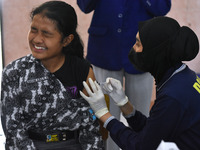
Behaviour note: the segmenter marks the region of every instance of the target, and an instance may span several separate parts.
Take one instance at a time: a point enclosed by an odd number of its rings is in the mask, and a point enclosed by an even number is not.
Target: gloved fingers
[[[111,93],[113,90],[112,85],[109,83],[105,82],[101,84],[101,86],[103,90],[106,94]]]
[[[103,96],[104,101],[105,101],[104,97],[105,98],[104,94],[100,85],[95,81],[94,84],[96,85],[97,91],[97,95],[101,96],[102,98]]]
[[[89,95],[89,96],[93,96],[93,94],[89,87],[85,81],[83,81],[83,85]]]
[[[113,78],[109,78],[109,81],[112,86],[117,89],[121,89],[122,87],[121,82],[118,80]]]
[[[101,88],[99,84],[95,81],[94,82],[94,83],[96,87],[97,91],[101,91]]]
[[[108,84],[105,85],[107,89],[111,92],[113,91],[113,88],[110,82],[110,78],[111,79],[109,76],[106,80],[106,83]]]
[[[88,101],[89,104],[89,97],[85,95],[82,91],[79,91],[80,95],[87,101]]]
[[[106,83],[110,83],[110,79],[112,78],[109,77],[107,78],[106,79]]]
[[[94,82],[91,78],[89,78],[89,82],[92,89],[94,93],[97,93],[97,88]],[[89,94],[89,93],[88,92],[88,94]]]
[[[110,93],[107,88],[106,90],[106,87],[104,87],[106,83],[107,82],[103,82],[99,84],[101,85],[100,86],[101,88],[103,93],[106,94]]]

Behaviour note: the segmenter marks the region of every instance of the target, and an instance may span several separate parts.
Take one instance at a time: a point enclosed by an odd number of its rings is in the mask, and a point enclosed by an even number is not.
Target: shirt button
[[[117,31],[119,33],[121,33],[122,31],[119,27]]]
[[[121,14],[118,14],[118,17],[121,18],[123,17],[123,14],[119,13]]]

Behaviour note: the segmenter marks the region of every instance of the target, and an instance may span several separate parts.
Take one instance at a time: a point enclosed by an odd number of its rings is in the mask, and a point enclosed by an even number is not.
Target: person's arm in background
[[[171,0],[141,0],[147,11],[151,14],[153,15],[151,16],[163,16],[165,15],[170,11],[171,7]]]
[[[14,65],[17,66],[16,64],[11,64],[5,68],[2,74],[2,82],[1,93],[2,111],[1,118],[3,130],[6,138],[6,145],[5,143],[6,150],[11,149],[29,149],[33,150],[36,149],[33,143],[33,142],[29,137],[26,129],[26,125],[24,121],[23,122],[23,118],[25,119],[23,115],[24,110],[21,106],[22,101],[26,101],[18,94],[20,90],[20,83],[18,71],[17,72],[18,68],[14,68]]]
[[[89,13],[95,9],[96,5],[99,0],[77,0],[77,4],[81,10],[85,13]]]

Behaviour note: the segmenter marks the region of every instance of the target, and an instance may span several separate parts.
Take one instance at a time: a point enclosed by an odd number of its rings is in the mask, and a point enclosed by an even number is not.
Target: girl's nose
[[[41,34],[39,33],[33,38],[35,39],[33,39],[35,43],[42,43],[43,42],[43,38]]]

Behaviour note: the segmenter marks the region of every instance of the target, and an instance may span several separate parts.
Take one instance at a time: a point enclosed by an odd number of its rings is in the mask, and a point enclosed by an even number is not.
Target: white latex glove
[[[124,92],[123,88],[120,81],[113,78],[107,78],[105,84],[104,82],[102,86],[104,91],[104,92],[110,96],[118,106],[124,106],[128,101],[128,99]]]
[[[179,149],[175,143],[173,142],[164,142],[163,139],[156,150],[179,150]]]
[[[89,81],[91,88],[91,89],[89,87],[85,81],[84,80],[83,85],[89,95],[90,96],[86,96],[83,92],[80,91],[80,95],[88,102],[95,113],[95,114],[97,118],[101,118],[102,116],[108,112],[108,110],[105,100],[104,95],[101,89],[101,88],[96,81],[94,81],[90,78],[89,77]],[[91,90],[92,89],[92,92]]]

